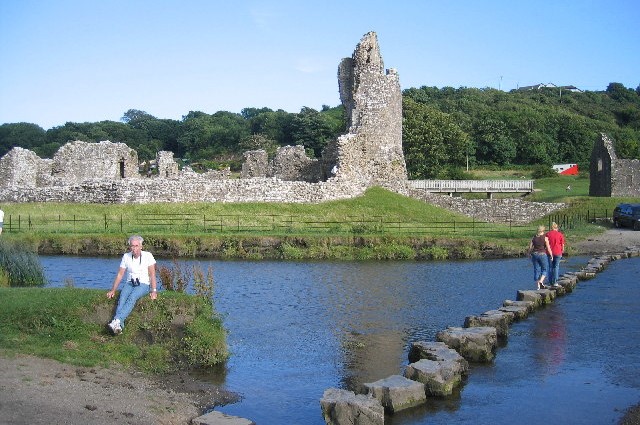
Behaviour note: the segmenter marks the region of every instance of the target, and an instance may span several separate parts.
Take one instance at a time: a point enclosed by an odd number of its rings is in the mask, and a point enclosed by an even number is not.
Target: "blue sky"
[[[118,121],[128,109],[140,109],[158,118],[180,119],[190,111],[213,113],[220,111],[240,112],[244,107],[265,107],[298,113],[303,106],[320,110],[323,105],[340,105],[336,74],[340,59],[350,56],[364,33],[376,31],[386,68],[397,68],[403,89],[422,86],[496,88],[507,90],[538,83],[571,84],[585,90],[603,90],[613,81],[634,89],[640,85],[640,3],[636,0],[515,0],[362,0],[252,0],[0,0],[0,123],[31,122],[47,129],[69,122]]]

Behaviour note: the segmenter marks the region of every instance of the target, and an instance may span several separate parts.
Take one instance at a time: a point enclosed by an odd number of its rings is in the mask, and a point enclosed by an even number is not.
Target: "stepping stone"
[[[426,402],[425,384],[412,380],[399,375],[393,375],[387,378],[371,383],[365,383],[364,385],[368,390],[368,394],[379,401],[387,413],[392,413],[422,404]]]
[[[384,409],[381,403],[376,399],[370,396],[358,394],[346,390],[330,388],[324,391],[323,396],[320,402],[323,415],[326,425],[333,425],[355,424],[360,425],[384,425]]]
[[[457,367],[452,367],[452,364],[448,364],[436,361],[426,359],[422,359],[417,362],[409,364],[404,371],[404,377],[424,384],[424,390],[426,395],[440,397],[451,395],[455,387],[459,386],[462,381],[462,374],[456,371]]]
[[[439,332],[435,335],[437,340],[443,342],[450,348],[455,350],[468,361],[473,362],[489,362],[493,360],[497,346],[497,332],[495,327],[474,327],[470,328],[450,327],[445,330]]]

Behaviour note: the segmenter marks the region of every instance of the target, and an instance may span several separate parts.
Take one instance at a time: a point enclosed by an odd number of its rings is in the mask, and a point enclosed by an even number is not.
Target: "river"
[[[355,390],[365,383],[401,373],[407,362],[408,345],[413,341],[435,339],[435,333],[449,326],[462,326],[465,317],[499,307],[505,299],[515,299],[517,289],[534,289],[531,263],[525,258],[485,261],[433,262],[273,262],[187,260],[183,263],[197,263],[204,270],[212,266],[215,279],[215,308],[223,316],[232,355],[222,373],[206,378],[242,395],[240,402],[215,409],[225,413],[250,419],[259,424],[324,424],[319,403],[325,389],[333,387]],[[629,406],[640,401],[640,331],[636,323],[640,313],[640,257],[613,262],[607,270],[592,280],[580,283],[575,291],[513,326],[507,344],[499,349],[494,363],[474,366],[458,395],[444,399],[432,399],[425,405],[387,418],[387,424],[486,424],[515,423],[614,424]],[[73,286],[108,289],[118,268],[119,258],[44,256],[41,260],[50,286]],[[573,270],[587,263],[588,257],[573,257],[562,263],[562,272]],[[158,259],[159,263],[169,265],[169,260]]]

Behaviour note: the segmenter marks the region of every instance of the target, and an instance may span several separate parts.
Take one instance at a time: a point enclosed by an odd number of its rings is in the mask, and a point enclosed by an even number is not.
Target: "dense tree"
[[[298,145],[304,145],[306,149],[311,149],[316,157],[320,157],[322,150],[328,142],[336,138],[340,132],[338,131],[335,123],[330,115],[319,112],[311,108],[305,107],[293,119],[291,123],[291,135],[293,144]]]
[[[122,116],[121,121],[125,123],[130,127],[136,130],[138,135],[144,139],[136,144],[141,149],[147,153],[142,155],[138,152],[139,157],[143,156],[150,159],[155,158],[155,153],[161,150],[170,151],[179,157],[184,156],[184,150],[178,142],[182,124],[180,121],[167,119],[159,119],[145,112],[134,109],[130,109]]]
[[[515,141],[511,139],[506,125],[504,121],[500,119],[498,115],[493,113],[488,113],[483,115],[474,121],[473,132],[473,136],[476,146],[476,159],[481,164],[488,164],[507,165],[512,163],[516,156],[516,146]]]
[[[60,145],[61,146],[67,143],[75,141],[84,141],[89,142],[94,141],[90,135],[91,131],[91,127],[95,124],[89,123],[78,123],[68,122],[63,125],[51,128],[46,133],[46,137],[47,143]]]
[[[284,146],[293,144],[291,132],[291,124],[296,114],[286,112],[282,110],[274,111],[267,108],[256,109],[255,107],[250,109],[244,109],[241,113],[248,121],[251,134],[259,134],[269,139],[275,141],[279,146]]]
[[[623,84],[611,82],[607,87],[606,92],[613,100],[620,101],[637,102],[637,94],[634,90],[626,88]]]
[[[613,138],[618,156],[622,158],[640,158],[640,86],[631,90],[619,83],[610,83],[605,91],[574,92],[558,88],[534,90],[513,90],[509,93],[490,88],[423,87],[406,89],[403,93],[405,108],[403,115],[404,142],[409,171],[417,177],[453,175],[469,155],[469,163],[506,165],[511,163],[527,165],[574,162],[584,164],[589,161],[592,145],[599,133],[604,132]],[[65,143],[76,140],[91,142],[106,140],[125,143],[137,151],[141,161],[152,160],[160,149],[172,151],[176,156],[205,164],[219,165],[223,162],[238,164],[246,147],[261,146],[271,151],[280,146],[302,144],[315,156],[319,156],[326,143],[346,131],[343,106],[331,107],[324,105],[320,111],[303,107],[298,114],[266,108],[245,108],[238,114],[223,111],[212,114],[193,110],[179,120],[159,119],[142,110],[128,109],[119,122],[76,123],[70,122],[46,131],[32,123],[8,123],[0,126],[0,156],[15,146],[31,149],[43,158],[50,157]],[[415,102],[407,107],[407,99]]]
[[[46,131],[36,124],[24,123],[9,123],[0,126],[0,157],[4,155],[14,147],[23,147],[21,148],[36,150],[46,142]]]
[[[479,163],[505,164],[511,162],[522,164],[579,162],[588,161],[593,143],[600,132],[608,133],[613,137],[621,157],[640,158],[636,148],[640,135],[637,124],[640,107],[640,98],[635,91],[625,88],[617,83],[611,83],[606,92],[574,92],[558,89],[516,90],[506,93],[493,89],[461,89],[425,87],[406,89],[403,95],[451,114],[463,130],[469,133],[477,147],[477,159]],[[516,148],[515,157],[512,148],[515,143]]]
[[[590,160],[593,143],[598,135],[597,131],[593,130],[588,124],[584,118],[576,115],[560,115],[558,122],[558,129],[556,137],[557,147],[557,153],[555,157],[560,163],[576,163],[587,164]]]
[[[190,112],[183,121],[182,126],[183,130],[177,141],[182,147],[191,161],[199,161],[203,159],[211,159],[237,149],[239,142],[250,135],[249,125],[245,119],[239,114],[224,111],[220,111],[212,115]]]
[[[403,148],[409,176],[414,179],[449,178],[448,172],[451,165],[462,167],[465,165],[468,155],[473,156],[472,147],[468,135],[459,128],[454,122],[451,115],[443,113],[427,105],[405,98],[403,102]]]

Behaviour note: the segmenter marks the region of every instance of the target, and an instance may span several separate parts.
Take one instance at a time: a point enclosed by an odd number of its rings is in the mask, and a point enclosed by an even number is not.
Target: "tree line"
[[[494,89],[431,87],[410,88],[403,91],[403,147],[410,179],[463,178],[467,167],[480,166],[517,166],[550,165],[556,163],[578,163],[584,170],[588,168],[593,143],[602,131],[613,137],[618,157],[640,159],[640,86],[634,90],[619,83],[610,83],[605,91],[571,91],[557,87],[505,92]],[[331,107],[324,105],[320,111],[306,107],[295,113],[266,108],[245,108],[239,113],[220,111],[210,114],[193,110],[179,120],[157,118],[143,111],[132,109],[126,111],[120,121],[108,121],[77,123],[71,122],[46,130],[32,123],[7,123],[0,126],[0,157],[16,146],[32,150],[42,158],[51,158],[60,147],[71,141],[96,142],[106,140],[125,143],[137,151],[140,161],[154,160],[157,151],[172,151],[179,162],[191,165],[196,171],[229,167],[234,171],[240,170],[245,150],[264,149],[272,156],[281,145],[304,145],[310,157],[319,157],[325,145],[347,131],[343,106]]]

